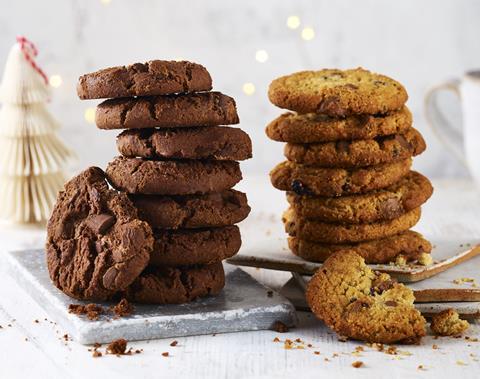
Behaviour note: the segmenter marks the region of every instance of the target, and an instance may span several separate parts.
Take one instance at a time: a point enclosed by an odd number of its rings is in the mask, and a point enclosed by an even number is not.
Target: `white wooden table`
[[[1,351],[0,378],[73,378],[98,377],[139,378],[162,377],[223,377],[230,378],[253,377],[360,377],[378,377],[401,378],[412,377],[445,378],[449,377],[480,378],[480,342],[473,342],[463,339],[425,337],[420,346],[399,346],[400,354],[390,355],[376,351],[359,342],[339,342],[336,336],[309,313],[299,313],[300,326],[283,335],[272,331],[250,332],[177,338],[178,346],[170,347],[172,339],[134,342],[130,345],[135,349],[144,349],[142,354],[118,357],[110,355],[99,358],[93,358],[87,347],[72,341],[66,342],[63,337],[65,333],[39,306],[17,287],[14,279],[9,277],[1,270],[3,263],[0,258],[0,344]],[[418,231],[436,230],[440,233],[480,233],[479,222],[466,225],[456,214],[461,211],[462,198],[474,199],[477,195],[470,184],[466,182],[449,183],[444,181],[434,183],[437,192],[446,191],[452,194],[452,201],[441,220],[429,220],[429,209],[427,204]],[[256,211],[281,211],[286,204],[282,194],[272,189],[264,177],[247,178],[241,187],[249,192],[250,202]],[[43,246],[43,230],[17,230],[1,227],[0,232],[1,249],[8,249]],[[289,274],[249,268],[247,271],[266,284],[278,289],[289,278]],[[276,336],[282,341],[288,338],[292,340],[299,338],[304,342],[305,349],[285,349],[283,343],[273,341]],[[480,340],[480,323],[472,325],[467,335]],[[351,366],[353,361],[362,361],[365,366],[357,369]],[[357,346],[361,346],[366,350],[358,354],[352,354]],[[480,192],[477,203],[471,204],[470,208],[478,208],[480,213]],[[169,352],[168,358],[161,355],[165,352]],[[435,344],[439,349],[431,348]]]

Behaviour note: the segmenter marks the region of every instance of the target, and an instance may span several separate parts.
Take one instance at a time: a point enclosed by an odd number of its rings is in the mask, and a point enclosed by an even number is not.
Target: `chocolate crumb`
[[[271,328],[273,330],[279,333],[285,333],[289,331],[289,329],[283,322],[279,321],[275,321]]]
[[[123,299],[121,299],[119,303],[113,307],[113,311],[117,317],[125,317],[130,315],[133,313],[134,309],[133,305],[128,302],[124,297]]]
[[[39,320],[37,319],[34,320],[35,323],[39,323]]]
[[[178,341],[175,340],[171,342],[170,345],[170,346],[174,347],[178,345]]]
[[[318,351],[314,351],[315,356],[316,355],[320,355],[320,352]]]
[[[272,290],[268,290],[267,293],[267,297],[271,298],[272,296],[273,298],[273,291]]]
[[[355,368],[359,368],[363,366],[364,365],[362,361],[356,361],[352,363],[352,366]]]
[[[163,351],[162,356],[167,357],[169,356],[169,352],[164,352]]]
[[[86,315],[89,320],[93,321],[98,320],[99,316],[99,315],[104,313],[104,308],[99,305],[92,303],[86,305],[78,304],[70,304],[68,308],[69,313],[75,314],[78,315]]]
[[[92,357],[96,358],[98,357],[102,357],[102,353],[95,349],[94,349],[92,353]]]
[[[123,339],[118,339],[113,341],[107,346],[106,350],[107,354],[121,355],[125,355],[125,353],[127,346],[127,340]]]

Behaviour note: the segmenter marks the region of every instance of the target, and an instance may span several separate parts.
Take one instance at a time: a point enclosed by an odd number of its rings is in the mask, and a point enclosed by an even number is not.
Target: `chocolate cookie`
[[[359,255],[351,251],[342,251],[332,255],[314,275],[307,286],[306,299],[313,313],[341,336],[362,340],[373,343],[416,343],[425,335],[426,321],[414,306],[414,295],[412,290],[402,284],[395,282],[388,274],[376,272],[370,269]]]
[[[158,230],[154,231],[155,242],[149,265],[153,266],[184,266],[200,264],[208,264],[219,262],[236,254],[240,248],[241,244],[240,232],[238,226],[226,226],[217,228],[203,229],[184,229],[171,231],[165,230]]]
[[[411,158],[391,163],[355,169],[327,168],[322,168],[298,164],[289,161],[285,161],[276,166],[270,173],[270,178],[273,186],[278,189],[285,191],[292,191],[299,195],[337,196],[350,194],[363,193],[384,188],[389,186],[402,179],[409,172],[411,164]]]
[[[96,110],[96,124],[99,129],[117,129],[162,127],[166,128],[179,127],[210,126],[229,124],[235,124],[239,122],[234,99],[218,92],[208,92],[190,94],[133,98],[110,99],[99,104]]]
[[[365,262],[371,264],[383,264],[393,262],[400,256],[404,258],[406,262],[410,262],[417,261],[422,254],[429,254],[432,248],[431,244],[420,234],[410,230],[392,236],[364,242],[349,244],[327,244],[309,241],[293,237],[288,237],[288,243],[289,247],[294,254],[306,260],[314,262],[323,262],[334,253],[349,250],[353,251],[364,258]]]
[[[80,76],[77,86],[77,93],[80,99],[120,98],[125,97],[159,95],[205,91],[212,90],[212,80],[206,68],[199,64],[186,61],[171,61],[153,60],[145,63],[137,63],[130,65],[107,68]]]
[[[250,211],[245,193],[234,190],[227,190],[222,192],[215,192],[202,195],[167,196],[145,195],[131,195],[130,198],[139,211],[140,217],[149,223],[153,228],[168,229],[177,229],[182,228],[186,229],[224,226],[236,224],[246,218]]]
[[[238,160],[252,158],[252,144],[248,134],[237,128],[212,126],[208,127],[170,129],[135,129],[123,131],[117,138],[117,148],[122,155],[129,157],[190,159]]]
[[[300,218],[315,219],[335,223],[369,223],[381,220],[387,220],[396,218],[409,211],[420,206],[428,200],[433,192],[432,185],[427,178],[415,171],[410,171],[403,179],[387,188],[363,194],[337,197],[301,196],[291,192],[287,192],[287,200]]]
[[[383,114],[401,108],[408,99],[407,93],[402,85],[396,81],[386,76],[377,74],[361,68],[347,70],[327,69],[316,71],[302,71],[276,79],[270,84],[268,95],[271,102],[277,106],[301,113],[315,113],[324,114],[334,117],[343,117],[355,114]]]
[[[416,130],[411,128],[403,134],[399,134],[367,140],[340,141],[324,143],[308,144],[297,144],[287,143],[284,152],[286,158],[291,161],[298,163],[323,167],[334,167],[349,168],[362,167],[394,162],[421,154],[426,148],[425,142],[421,134]]]
[[[179,304],[189,302],[197,298],[220,293],[225,283],[225,276],[222,264],[221,262],[210,265],[180,268],[162,267],[148,267],[146,271],[133,282],[126,292],[125,295],[128,300],[133,302],[155,304]]]
[[[185,195],[224,191],[232,187],[241,180],[242,176],[238,163],[233,161],[198,161],[194,160],[184,161],[154,161],[137,158],[117,157],[109,163],[106,170],[109,182],[116,188],[131,194]]]
[[[152,232],[147,223],[139,220],[137,216],[137,211],[126,195],[109,189],[104,172],[96,167],[91,167],[66,183],[63,190],[59,194],[47,227],[47,263],[50,277],[56,287],[68,295],[77,299],[100,301],[108,299],[115,293],[128,287],[148,264],[153,246]]]
[[[351,243],[366,241],[392,236],[405,231],[411,228],[419,221],[421,213],[420,208],[416,208],[395,219],[366,224],[335,224],[299,218],[292,209],[288,209],[283,215],[282,220],[285,226],[285,231],[290,235],[305,240],[334,244]]]
[[[411,127],[412,123],[412,116],[406,105],[398,110],[390,112],[385,115],[368,115],[368,114],[349,116],[344,118],[335,118],[324,115],[312,113],[307,114],[285,113],[274,120],[267,126],[266,131],[267,136],[273,140],[281,142],[300,143],[333,142],[331,141],[362,139],[372,139],[381,136],[403,133]]]

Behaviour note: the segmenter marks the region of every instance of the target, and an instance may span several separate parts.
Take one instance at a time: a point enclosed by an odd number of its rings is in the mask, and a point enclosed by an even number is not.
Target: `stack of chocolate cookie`
[[[420,234],[410,230],[420,219],[420,207],[431,195],[433,190],[429,180],[411,169],[412,157],[424,152],[426,146],[421,134],[412,127],[412,116],[405,104],[408,97],[402,85],[390,78],[361,69],[345,70],[326,69],[319,71],[305,71],[276,79],[270,84],[269,97],[273,104],[294,111],[283,114],[267,126],[266,133],[273,140],[287,143],[284,152],[287,160],[274,168],[270,174],[273,186],[286,192],[290,207],[284,214],[283,220],[289,237],[289,245],[294,254],[311,261],[323,261],[334,252],[342,250],[355,250],[369,263],[408,262],[430,263],[431,245]]]
[[[212,92],[212,82],[209,72],[202,66],[191,62],[157,61],[111,68],[80,76],[77,89],[80,99],[110,98],[97,106],[96,123],[99,129],[125,129],[117,138],[117,147],[121,155],[109,163],[106,172],[108,181],[115,189],[126,193],[137,209],[140,219],[147,222],[153,231],[154,242],[148,266],[129,288],[128,293],[130,300],[150,303],[185,302],[197,297],[219,292],[224,283],[222,260],[236,254],[242,244],[239,229],[235,224],[246,218],[250,211],[245,194],[231,188],[243,178],[237,161],[251,158],[252,152],[250,137],[240,129],[223,126],[239,122],[234,99],[219,92]],[[175,287],[180,282],[183,290],[177,288],[178,295],[166,296],[166,288]]]

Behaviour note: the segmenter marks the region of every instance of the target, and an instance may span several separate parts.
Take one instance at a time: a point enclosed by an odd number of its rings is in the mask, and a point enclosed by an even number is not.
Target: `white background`
[[[0,65],[4,62],[16,35],[23,34],[37,43],[40,53],[37,61],[50,75],[59,74],[64,83],[53,91],[51,109],[64,126],[62,134],[79,155],[77,170],[91,164],[103,166],[115,155],[115,132],[100,131],[84,120],[85,108],[96,106],[96,101],[82,102],[76,97],[75,86],[78,75],[104,67],[157,58],[166,59],[184,58],[202,63],[209,69],[214,80],[214,88],[236,98],[242,127],[254,140],[254,159],[243,164],[245,174],[266,173],[282,159],[281,144],[270,141],[264,135],[264,126],[281,112],[268,102],[266,91],[271,80],[280,75],[304,69],[331,67],[347,68],[360,66],[392,76],[404,84],[410,95],[409,105],[415,117],[415,125],[424,135],[428,144],[428,151],[416,159],[415,166],[429,176],[459,176],[467,174],[450,154],[444,150],[425,122],[423,106],[424,93],[434,84],[480,65],[480,0],[409,0],[397,1],[375,0],[305,0],[301,1],[255,0],[230,1],[224,0],[194,1],[112,0],[108,5],[96,0],[72,0],[12,1],[2,0],[0,18]],[[300,16],[301,26],[295,30],[288,29],[285,22],[290,15]],[[316,38],[305,42],[301,37],[302,27],[313,27]],[[265,49],[270,57],[264,64],[254,60],[257,49]],[[252,81],[257,91],[250,97],[243,93],[242,85]],[[451,109],[456,105],[451,97]]]

